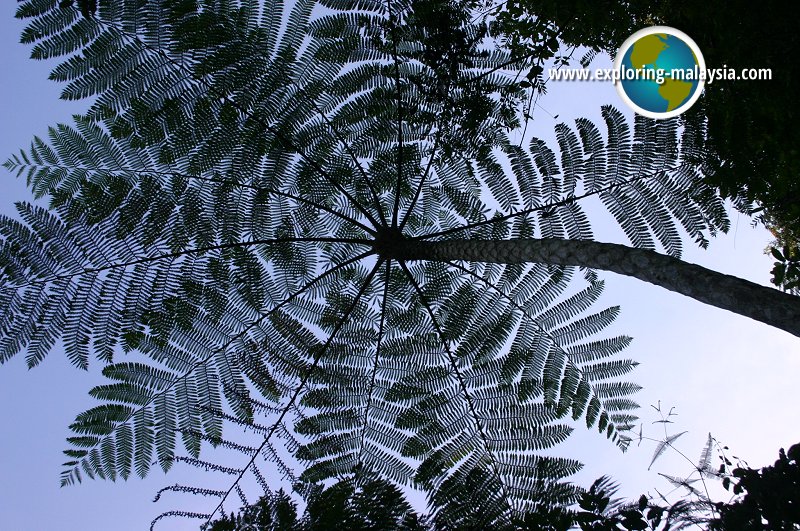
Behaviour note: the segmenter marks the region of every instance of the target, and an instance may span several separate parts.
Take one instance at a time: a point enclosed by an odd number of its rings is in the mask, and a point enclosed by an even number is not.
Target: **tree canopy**
[[[747,467],[736,467],[732,473],[734,479],[727,482],[724,487],[730,488],[737,497],[732,503],[717,503],[719,515],[711,524],[710,529],[720,531],[724,530],[737,531],[753,531],[761,529],[791,530],[800,527],[800,508],[798,500],[800,496],[800,442],[790,447],[788,451],[780,449],[778,458],[773,465],[757,470]]]
[[[756,531],[764,529],[794,530],[800,523],[800,513],[797,506],[798,492],[800,444],[793,445],[787,452],[781,449],[774,465],[755,470],[741,463],[735,467],[723,451],[728,447],[717,447],[721,464],[718,471],[712,463],[714,440],[710,434],[697,463],[692,466],[699,477],[663,475],[673,486],[683,488],[684,496],[671,504],[660,493],[656,500],[643,494],[637,500],[627,501],[615,496],[619,487],[609,477],[601,477],[581,493],[572,507],[541,507],[537,511],[520,515],[512,525],[513,529],[537,531],[565,531],[579,528],[586,531],[620,531],[704,528],[710,531]],[[371,477],[361,486],[355,486],[350,478],[334,484],[326,489],[316,485],[308,491],[306,513],[298,520],[296,504],[282,491],[269,492],[254,504],[243,507],[237,514],[222,517],[212,522],[211,531],[255,529],[259,531],[329,529],[339,527],[354,529],[408,530],[481,529],[496,531],[502,528],[483,521],[481,513],[481,492],[471,491],[469,482],[461,485],[458,494],[432,500],[433,518],[415,513],[400,491],[389,482]],[[733,491],[734,497],[728,501],[713,502],[707,494],[692,484],[704,478],[720,480],[725,489]],[[653,460],[657,459],[684,432],[667,436],[657,444]]]
[[[787,116],[794,116],[799,108],[794,88],[798,65],[794,58],[800,51],[800,40],[792,22],[798,15],[797,4],[787,5],[781,9],[755,10],[749,2],[669,0],[641,3],[612,0],[589,2],[582,0],[554,1],[511,0],[497,6],[497,34],[504,36],[508,49],[518,56],[541,56],[542,44],[554,38],[572,45],[607,52],[613,57],[625,39],[642,27],[659,24],[678,28],[695,40],[703,54],[708,68],[723,70],[727,79],[705,84],[703,97],[684,117],[686,126],[697,133],[702,145],[692,156],[696,164],[701,165],[707,180],[714,185],[742,211],[757,213],[767,226],[778,231],[779,248],[789,240],[796,248],[800,231],[800,190],[796,176],[800,167],[798,155],[798,133]],[[748,69],[771,69],[771,78],[764,80],[732,79]]]
[[[637,364],[622,353],[632,339],[603,332],[618,316],[619,308],[595,308],[604,284],[591,264],[412,256],[418,249],[457,241],[548,240],[567,245],[593,238],[593,225],[582,204],[596,197],[636,251],[680,257],[686,236],[701,246],[729,226],[721,199],[692,160],[698,141],[675,121],[628,120],[613,107],[604,107],[601,126],[585,119],[556,126],[557,147],[535,138],[522,147],[510,140],[525,93],[516,78],[537,63],[494,48],[486,24],[444,1],[303,0],[286,9],[281,1],[73,2],[30,0],[18,8],[34,58],[63,58],[50,77],[64,84],[64,99],[91,98],[90,110],[70,124],[59,124],[4,165],[25,179],[38,203],[18,203],[18,217],[0,219],[0,361],[23,353],[30,368],[58,349],[79,369],[100,362],[107,382],[89,391],[100,404],[76,416],[62,475],[64,486],[94,477],[116,480],[183,463],[230,475],[227,488],[177,485],[166,489],[215,497],[207,513],[169,513],[211,521],[232,494],[244,499],[244,477],[266,488],[274,475],[309,483],[370,474],[448,499],[465,483],[484,494],[481,516],[487,525],[503,525],[548,505],[574,500],[579,490],[564,479],[582,466],[575,459],[548,456],[545,450],[565,440],[579,420],[626,448],[635,417],[637,385],[626,378]],[[241,453],[241,464],[227,467],[205,458],[212,446]],[[250,447],[228,437],[237,426],[256,431],[261,441]]]

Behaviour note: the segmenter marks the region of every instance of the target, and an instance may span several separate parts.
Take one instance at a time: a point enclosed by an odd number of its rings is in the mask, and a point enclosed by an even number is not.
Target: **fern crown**
[[[275,474],[306,482],[371,473],[443,496],[465,482],[480,486],[487,515],[503,522],[545,500],[570,500],[576,489],[562,480],[581,467],[574,459],[547,457],[543,451],[567,439],[575,419],[596,427],[624,449],[635,414],[636,385],[623,379],[637,364],[621,355],[632,339],[602,335],[620,310],[595,308],[604,284],[594,272],[536,264],[513,265],[405,260],[403,250],[419,241],[556,237],[591,240],[592,225],[581,200],[597,197],[633,245],[680,256],[683,233],[705,246],[708,236],[728,227],[721,202],[684,160],[686,150],[697,149],[674,121],[628,120],[613,107],[603,107],[601,127],[586,119],[556,126],[556,149],[536,137],[523,147],[509,140],[523,94],[514,77],[535,61],[515,60],[492,47],[487,27],[446,3],[427,1],[300,0],[285,12],[283,2],[235,0],[166,2],[100,1],[95,12],[54,0],[30,0],[21,4],[17,16],[29,20],[22,41],[33,45],[33,58],[63,58],[50,76],[63,84],[63,99],[92,99],[87,113],[57,127],[3,164],[49,204],[19,203],[17,217],[0,219],[0,361],[22,352],[31,368],[60,345],[73,365],[85,370],[95,357],[108,381],[89,392],[100,403],[75,418],[62,476],[63,485],[91,477],[114,479],[147,474],[154,462],[166,471],[177,462],[211,468],[230,477],[229,488],[170,487],[218,497],[219,506],[251,476],[266,485]],[[210,445],[242,452],[241,465],[230,469],[202,459]],[[238,425],[257,431],[262,442],[250,448],[226,436]],[[289,462],[306,467],[298,477]]]

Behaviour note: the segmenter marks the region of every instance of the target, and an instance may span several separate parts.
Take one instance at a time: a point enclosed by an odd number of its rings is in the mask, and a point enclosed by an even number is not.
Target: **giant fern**
[[[562,481],[581,466],[575,460],[547,457],[545,450],[569,436],[572,418],[596,427],[624,449],[634,416],[637,385],[621,380],[636,364],[618,356],[631,338],[601,336],[620,310],[593,310],[604,286],[595,272],[545,265],[408,260],[404,250],[415,241],[549,237],[591,239],[592,227],[580,199],[598,196],[635,246],[681,255],[681,230],[704,246],[708,235],[728,227],[720,201],[681,158],[678,124],[637,119],[632,130],[618,110],[604,108],[605,134],[587,119],[557,127],[558,154],[538,139],[525,149],[512,144],[503,130],[518,124],[509,110],[521,95],[513,77],[525,66],[486,46],[486,29],[439,3],[357,0],[300,1],[284,14],[281,2],[207,0],[200,2],[100,2],[95,16],[54,0],[31,0],[20,5],[18,16],[31,19],[22,40],[34,44],[34,57],[68,57],[52,71],[68,98],[94,98],[88,112],[4,163],[50,205],[19,204],[17,218],[0,220],[0,360],[24,352],[31,367],[39,363],[60,339],[72,364],[84,369],[95,356],[109,382],[90,390],[100,404],[75,418],[61,482],[146,475],[154,461],[167,471],[176,461],[212,468],[232,477],[226,488],[174,487],[219,498],[202,518],[210,521],[246,475],[295,477],[285,455],[306,465],[299,480],[317,481],[369,472],[443,496],[462,481],[477,482],[493,521],[507,522],[545,500],[569,501],[576,490]],[[240,468],[221,467],[200,459],[207,442],[245,454]],[[458,31],[458,49],[432,55],[443,30],[424,18],[425,9],[436,9],[446,30]],[[228,439],[225,428],[238,423],[257,431],[261,442],[251,447]]]

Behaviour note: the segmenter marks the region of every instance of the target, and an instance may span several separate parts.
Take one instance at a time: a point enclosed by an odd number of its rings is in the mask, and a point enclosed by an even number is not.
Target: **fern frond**
[[[438,507],[433,519],[445,527],[458,527],[462,515],[479,508],[481,523],[502,528],[526,511],[574,500],[578,490],[564,480],[581,467],[577,461],[546,456],[548,449],[566,440],[579,420],[626,447],[639,386],[622,380],[637,364],[619,355],[632,341],[626,336],[602,338],[619,309],[594,310],[604,286],[595,272],[532,264],[492,264],[404,260],[403,246],[462,233],[480,239],[555,237],[591,240],[594,227],[582,200],[596,196],[634,245],[680,255],[684,233],[701,245],[728,225],[722,202],[685,157],[698,149],[674,121],[627,120],[611,106],[603,109],[603,131],[588,120],[556,126],[556,146],[535,138],[525,147],[509,141],[523,95],[516,77],[535,62],[491,48],[487,26],[447,2],[347,0],[299,1],[289,7],[275,1],[100,2],[94,14],[51,0],[28,0],[17,11],[29,24],[22,36],[38,58],[60,59],[50,77],[64,84],[64,99],[91,98],[89,112],[58,126],[3,164],[50,206],[18,205],[18,219],[0,218],[0,362],[22,352],[34,367],[61,341],[69,361],[84,369],[93,355],[103,364],[106,381],[89,392],[97,404],[76,417],[62,476],[65,485],[90,477],[114,479],[147,474],[153,464],[196,467],[221,480],[214,486],[174,485],[163,490],[213,498],[219,505],[208,514],[167,510],[154,523],[172,515],[210,520],[228,503],[247,503],[247,482],[268,493],[274,476],[296,484],[341,478],[361,486],[376,475],[407,486],[426,488]],[[207,456],[210,447],[237,455],[233,465]],[[253,440],[232,440],[229,430],[247,430]]]

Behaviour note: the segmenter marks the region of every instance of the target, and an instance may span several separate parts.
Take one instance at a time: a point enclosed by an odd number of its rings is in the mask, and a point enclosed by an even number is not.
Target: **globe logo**
[[[654,26],[637,31],[623,43],[614,61],[617,91],[623,100],[637,113],[650,118],[661,119],[674,117],[689,109],[701,95],[705,77],[705,64],[702,54],[694,41],[681,31],[667,26]]]

